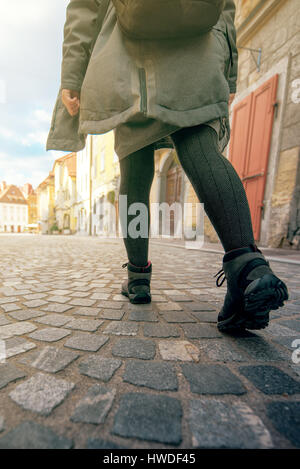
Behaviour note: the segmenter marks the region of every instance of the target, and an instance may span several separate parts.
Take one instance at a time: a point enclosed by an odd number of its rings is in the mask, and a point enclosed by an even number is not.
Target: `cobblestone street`
[[[70,236],[0,235],[0,350],[7,355],[0,365],[0,448],[145,448],[300,448],[300,367],[298,350],[300,346],[300,264],[270,261],[271,268],[288,284],[290,298],[283,308],[272,312],[269,328],[237,336],[220,333],[216,326],[216,319],[226,291],[226,281],[220,289],[216,287],[214,275],[222,268],[222,254],[185,249],[150,239],[149,258],[153,262],[152,303],[145,305],[133,305],[119,292],[127,271],[121,267],[127,258],[122,239]]]

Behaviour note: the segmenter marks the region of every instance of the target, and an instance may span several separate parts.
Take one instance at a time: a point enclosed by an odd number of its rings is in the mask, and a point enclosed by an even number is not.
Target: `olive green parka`
[[[118,126],[141,116],[159,120],[164,123],[181,127],[189,127],[219,118],[225,118],[228,132],[229,130],[228,102],[230,93],[235,93],[236,89],[238,54],[236,44],[236,32],[234,24],[235,12],[235,0],[226,0],[224,10],[218,22],[210,32],[192,38],[165,40],[139,40],[129,39],[119,28],[114,6],[110,0],[70,0],[67,9],[64,29],[63,56],[61,67],[61,81],[52,117],[51,126],[46,145],[46,150],[79,151],[84,148],[87,134],[100,134],[112,130]],[[70,116],[61,100],[61,92],[63,88],[80,91],[80,112],[75,116]]]

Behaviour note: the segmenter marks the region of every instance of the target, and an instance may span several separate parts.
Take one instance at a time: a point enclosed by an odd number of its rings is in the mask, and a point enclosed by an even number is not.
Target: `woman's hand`
[[[77,115],[79,111],[80,103],[79,96],[79,92],[77,91],[66,89],[62,89],[61,98],[62,96],[62,101],[70,115],[73,116]]]
[[[230,106],[233,101],[235,97],[235,93],[231,93],[230,96],[228,104]]]

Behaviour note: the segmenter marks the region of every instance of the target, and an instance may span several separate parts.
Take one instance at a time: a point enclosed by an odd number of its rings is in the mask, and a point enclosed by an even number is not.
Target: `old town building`
[[[4,182],[2,182],[0,188],[0,232],[20,233],[24,232],[26,227],[28,223],[28,203],[22,192],[18,186],[14,185],[8,185]]]
[[[77,158],[76,153],[71,153],[55,160],[53,167],[54,176],[55,192],[54,197],[55,201],[54,205],[55,215],[55,221],[58,228],[60,230],[65,234],[71,234],[76,232],[77,226],[77,219],[75,211],[76,203],[76,162]]]
[[[50,171],[46,179],[40,183],[36,190],[37,196],[37,214],[38,232],[42,234],[50,234],[55,221],[54,202],[54,194],[55,190],[54,179],[54,172]]]

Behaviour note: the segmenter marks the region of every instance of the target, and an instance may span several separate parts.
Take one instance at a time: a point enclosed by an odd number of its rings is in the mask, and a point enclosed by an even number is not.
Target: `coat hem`
[[[168,109],[158,105],[153,106],[153,110],[149,109],[146,117],[153,119],[159,120],[166,124],[172,125],[176,127],[189,127],[201,124],[214,119],[229,115],[228,102],[224,101],[219,102],[203,107],[190,110],[183,110],[181,111]],[[132,121],[141,112],[137,111],[133,114],[133,109],[130,108],[125,111],[109,118],[100,120],[89,120],[81,119],[79,125],[79,133],[88,134],[101,134],[112,130],[119,125],[129,121],[128,116]]]

